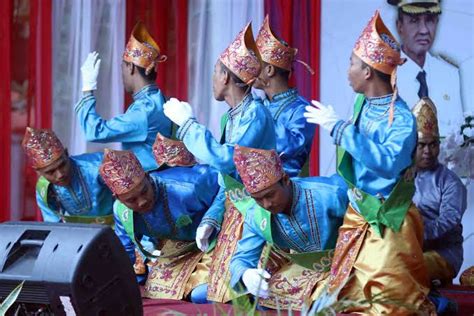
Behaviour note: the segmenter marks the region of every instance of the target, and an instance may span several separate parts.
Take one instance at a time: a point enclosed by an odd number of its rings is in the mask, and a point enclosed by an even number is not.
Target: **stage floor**
[[[445,288],[441,289],[441,293],[445,296],[457,302],[459,310],[457,315],[464,316],[474,316],[474,287],[470,287],[457,285],[452,285]]]
[[[231,316],[235,315],[230,304],[195,304],[185,301],[161,299],[143,299],[144,316],[151,316],[162,315],[177,316],[186,315],[217,316],[224,315]],[[259,312],[259,315],[288,315],[288,313],[283,312],[279,314],[275,311],[267,311],[263,312]],[[293,312],[292,315],[300,315],[300,312]]]
[[[203,304],[199,305],[184,301],[159,299],[148,299],[144,298],[143,300],[144,316],[169,315],[179,316],[184,315],[203,315],[212,316],[227,315],[229,316],[234,315],[231,304]],[[470,316],[474,315],[474,287],[465,287],[456,285],[452,285],[441,290],[442,294],[454,300],[458,303],[459,309],[458,315],[463,316]],[[278,315],[277,311],[267,311],[259,315]],[[300,313],[294,311],[292,315],[300,315]],[[287,315],[287,313],[283,312],[279,315]]]

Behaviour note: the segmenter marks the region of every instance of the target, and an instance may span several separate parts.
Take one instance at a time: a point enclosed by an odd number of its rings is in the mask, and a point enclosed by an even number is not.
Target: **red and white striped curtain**
[[[1,125],[0,146],[1,159],[0,221],[15,219],[37,219],[34,197],[34,187],[36,180],[36,175],[26,164],[20,145],[26,125],[38,128],[51,128],[51,33],[51,0],[7,0],[0,3],[0,13],[2,17],[0,24],[0,43],[2,50],[2,70],[0,74]]]
[[[78,154],[74,148],[87,151],[96,148],[86,144],[77,127],[65,133],[64,126],[75,126],[72,109],[80,94],[80,77],[79,67],[89,50],[103,50],[105,45],[114,50],[108,70],[102,72],[98,82],[104,92],[104,99],[114,101],[99,105],[98,110],[110,116],[121,112],[131,100],[119,97],[109,91],[121,91],[120,65],[117,61],[135,23],[139,20],[144,22],[169,60],[159,65],[157,83],[166,96],[190,101],[197,109],[198,118],[215,132],[218,130],[220,115],[226,110],[226,106],[214,100],[212,92],[212,76],[214,64],[219,55],[248,21],[253,21],[254,34],[258,30],[265,14],[270,14],[272,26],[277,34],[299,50],[298,57],[309,64],[318,72],[319,66],[319,51],[320,0],[245,0],[223,1],[201,0],[125,0],[125,15],[120,7],[124,1],[117,1],[114,8],[105,10],[106,1],[101,0],[84,3],[74,10],[66,6],[67,2],[56,0],[0,0],[0,43],[3,53],[0,85],[1,115],[0,153],[2,157],[0,201],[0,221],[11,219],[37,219],[34,193],[37,176],[33,170],[27,166],[20,144],[26,126],[55,129],[73,154]],[[293,81],[302,95],[309,99],[319,97],[319,75],[311,76],[301,67],[295,66]],[[26,106],[20,120],[16,109],[12,105],[12,80],[22,88]],[[311,161],[311,174],[318,174],[318,138],[316,136]],[[95,33],[102,33],[98,27],[107,28],[109,36],[121,39],[112,41],[108,44]],[[111,11],[115,18],[101,18],[105,11]],[[124,19],[125,28],[116,22],[118,17]],[[30,29],[28,34],[23,34],[21,28],[26,26]],[[81,32],[92,33],[88,41]],[[61,77],[66,70],[68,79]],[[66,33],[68,46],[64,47]],[[64,84],[64,80],[70,80],[70,84]],[[113,83],[108,88],[104,83]]]

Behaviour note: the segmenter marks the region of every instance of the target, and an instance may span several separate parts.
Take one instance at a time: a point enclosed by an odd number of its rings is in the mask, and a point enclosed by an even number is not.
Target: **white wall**
[[[321,71],[321,102],[325,104],[332,104],[341,117],[348,118],[352,113],[352,107],[355,94],[350,87],[347,80],[347,71],[349,64],[349,58],[354,44],[357,39],[376,9],[380,10],[383,19],[393,34],[396,35],[395,20],[397,11],[383,0],[322,0]],[[473,75],[474,63],[473,59],[474,51],[474,42],[473,38],[474,26],[474,0],[451,0],[442,2],[443,12],[441,16],[435,43],[432,50],[446,55],[459,65],[462,84],[462,94],[464,109],[474,113],[474,82]],[[326,131],[321,131],[320,150],[320,169],[321,175],[329,175],[335,173],[335,148],[329,135]],[[468,208],[463,219],[464,236],[474,233],[474,182],[468,189]],[[474,265],[474,236],[464,243],[465,258],[463,268]]]

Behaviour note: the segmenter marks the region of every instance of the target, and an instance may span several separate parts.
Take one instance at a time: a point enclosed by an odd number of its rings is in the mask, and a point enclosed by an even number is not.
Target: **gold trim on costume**
[[[144,296],[149,298],[162,299],[182,299],[189,294],[193,288],[188,285],[192,274],[195,270],[204,253],[199,250],[195,250],[186,253],[178,257],[159,257],[152,267],[146,282]],[[165,256],[169,253],[188,247],[189,241],[183,241],[167,240],[160,252]],[[197,285],[206,283],[206,273],[199,275],[200,280],[192,279],[192,282]]]

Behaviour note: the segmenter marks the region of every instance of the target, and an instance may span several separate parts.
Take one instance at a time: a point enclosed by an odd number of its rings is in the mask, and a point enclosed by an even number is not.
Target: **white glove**
[[[306,119],[308,123],[318,124],[325,129],[331,132],[335,125],[340,120],[336,113],[331,105],[326,106],[317,101],[313,100],[312,103],[315,107],[311,106],[306,106],[305,108],[306,112],[303,114]]]
[[[211,235],[214,229],[215,228],[208,224],[202,224],[204,225],[198,227],[196,231],[196,243],[198,248],[203,252],[204,252],[208,249],[209,245],[209,238]]]
[[[268,290],[269,285],[267,280],[271,277],[269,273],[263,269],[247,269],[242,276],[242,280],[246,287],[249,292],[255,296],[263,298],[268,298],[269,295]]]
[[[94,51],[88,54],[86,60],[81,67],[82,81],[82,92],[88,91],[97,90],[97,77],[98,77],[101,60],[97,58],[99,57],[98,53]]]
[[[185,102],[180,102],[177,98],[172,98],[164,104],[164,114],[174,123],[179,126],[182,126],[189,118],[193,117],[193,111],[189,103]]]

